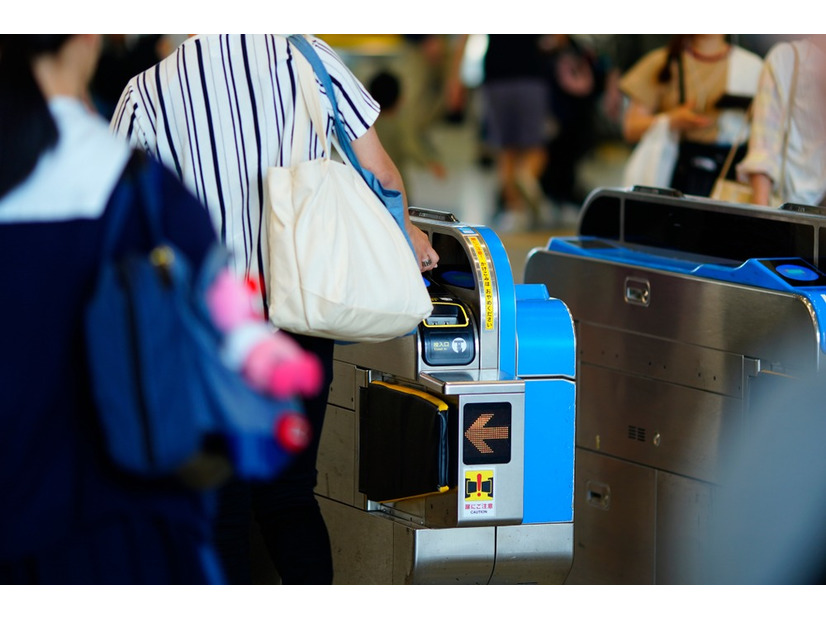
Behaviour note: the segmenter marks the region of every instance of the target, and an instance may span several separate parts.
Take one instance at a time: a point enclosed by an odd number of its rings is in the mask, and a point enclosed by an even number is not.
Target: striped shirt
[[[295,133],[296,123],[311,124],[303,106],[296,112],[297,75],[293,55],[299,53],[287,45],[286,35],[198,35],[186,40],[167,58],[128,82],[111,121],[112,130],[138,148],[148,151],[176,172],[182,181],[208,208],[217,232],[232,253],[235,271],[243,275],[267,275],[266,226],[262,226],[266,170],[272,166],[288,166],[301,162],[291,160],[293,134],[305,136],[306,145],[299,145],[305,161],[325,156],[314,132],[307,129]],[[352,140],[361,136],[375,123],[380,107],[334,51],[319,38],[310,39],[331,77],[343,125]],[[329,137],[333,132],[332,108],[319,82]]]

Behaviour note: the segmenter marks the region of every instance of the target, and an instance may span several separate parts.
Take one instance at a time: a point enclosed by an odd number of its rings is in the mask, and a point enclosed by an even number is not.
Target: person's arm
[[[751,185],[753,193],[752,200],[753,204],[768,206],[769,204],[773,183],[771,179],[767,174],[761,173],[749,174],[749,184]]]
[[[638,142],[655,121],[658,116],[652,109],[638,102],[631,100],[623,120],[623,136],[629,142],[634,143]],[[669,111],[660,113],[668,117],[670,128],[681,133],[694,129],[706,127],[713,123],[709,116],[696,113],[693,109],[693,102],[689,101],[685,104]]]
[[[752,102],[752,116],[747,154],[736,167],[738,180],[749,183],[753,190],[752,203],[760,205],[769,206],[774,182],[779,182],[785,117],[784,98],[775,75],[775,63],[780,62],[777,47],[768,54],[762,70],[757,92]]]
[[[353,150],[361,165],[375,175],[385,189],[400,191],[404,200],[404,215],[406,229],[412,242],[415,253],[422,271],[430,271],[438,265],[439,256],[431,245],[429,239],[425,233],[411,223],[407,207],[407,199],[401,174],[381,143],[374,127],[371,127],[360,137],[352,141]]]

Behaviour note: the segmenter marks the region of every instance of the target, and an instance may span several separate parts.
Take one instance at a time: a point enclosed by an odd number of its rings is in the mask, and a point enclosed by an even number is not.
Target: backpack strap
[[[103,238],[103,256],[108,257],[113,255],[134,202],[140,197],[138,207],[143,210],[150,232],[152,242],[158,244],[163,240],[160,205],[156,185],[159,172],[156,165],[152,165],[147,154],[139,150],[134,150],[123,172],[123,179],[128,182],[121,184],[108,211],[108,220]]]

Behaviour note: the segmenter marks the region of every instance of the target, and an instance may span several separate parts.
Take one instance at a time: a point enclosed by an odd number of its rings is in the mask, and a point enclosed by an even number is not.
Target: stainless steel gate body
[[[760,209],[638,191],[599,190],[585,204],[577,237],[555,240],[531,253],[526,265],[524,282],[541,282],[571,309],[577,331],[577,407],[574,563],[566,583],[685,583],[697,580],[696,563],[708,550],[706,536],[725,450],[744,433],[753,401],[770,390],[818,371],[823,356],[820,291],[810,288],[804,294],[771,279],[775,275],[766,264],[748,263],[756,275],[745,277],[736,271],[749,258],[804,257],[813,270],[820,265],[818,250],[822,218],[807,214]],[[758,219],[758,230],[778,229],[776,244],[763,239],[734,240],[724,252],[703,234],[706,227]],[[738,237],[748,233],[741,227],[708,234]]]
[[[514,285],[506,253],[492,231],[459,223],[451,215],[418,211],[413,220],[429,235],[440,255],[441,283],[454,302],[468,308],[471,326],[465,343],[475,351],[473,358],[454,362],[427,357],[429,343],[442,351],[450,348],[450,339],[439,339],[439,326],[384,343],[336,346],[332,389],[318,459],[319,480],[316,490],[332,540],[336,583],[356,584],[475,584],[562,583],[570,569],[573,553],[573,477],[575,401],[573,321],[561,301],[549,299],[543,286]],[[386,501],[371,499],[363,489],[359,462],[364,449],[361,423],[367,391],[376,381],[426,393],[448,404],[454,483],[438,492]],[[478,466],[475,440],[492,435],[467,433],[471,426],[478,432],[490,418],[478,415],[479,411],[506,411],[508,446],[507,457]],[[475,475],[490,493],[488,500],[478,500],[467,491]],[[524,339],[547,346],[516,345]]]

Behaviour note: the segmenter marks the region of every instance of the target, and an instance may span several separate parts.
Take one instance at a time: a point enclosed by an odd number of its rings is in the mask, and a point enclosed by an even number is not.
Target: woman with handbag
[[[644,144],[647,132],[655,134],[660,142],[672,142],[672,149],[666,143],[650,149],[655,160],[634,163],[644,172],[646,168],[668,167],[660,179],[669,178],[668,186],[688,194],[706,196],[710,194],[728,153],[747,125],[746,110],[756,90],[762,63],[760,57],[738,46],[730,44],[722,34],[694,35],[674,35],[669,45],[649,52],[621,77],[620,88],[629,100],[623,123],[623,135],[628,142]],[[744,144],[734,160],[739,161],[745,153]],[[667,162],[663,161],[663,153],[670,154]],[[637,183],[634,178],[626,178],[629,184]]]
[[[777,43],[768,52],[754,103],[751,133],[746,157],[737,167],[738,180],[750,184],[753,194],[751,203],[776,207],[786,202],[810,205],[822,204],[826,190],[826,120],[823,113],[826,108],[826,35],[811,35],[797,41]]]
[[[141,478],[114,468],[105,451],[84,339],[85,310],[100,267],[104,234],[110,221],[123,215],[124,225],[116,246],[119,253],[148,251],[152,246],[128,175],[146,157],[135,158],[129,148],[111,135],[104,120],[91,111],[86,93],[100,50],[100,35],[1,35],[0,40],[0,265],[0,285],[5,301],[0,308],[3,328],[0,373],[0,583],[101,584],[160,583],[214,583],[223,580],[210,541],[209,496],[186,487],[173,477]],[[153,163],[158,170],[163,229],[196,269],[217,240],[202,207],[165,168]]]

